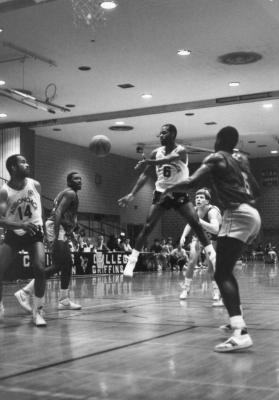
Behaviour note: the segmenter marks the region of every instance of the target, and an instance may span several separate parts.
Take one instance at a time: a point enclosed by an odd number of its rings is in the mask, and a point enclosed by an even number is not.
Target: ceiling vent
[[[117,85],[119,87],[123,89],[127,89],[135,87],[135,86],[129,83],[126,83]]]
[[[113,125],[115,126],[110,126],[109,129],[113,131],[129,131],[134,129],[134,127],[133,126],[125,125],[121,126],[117,126]]]
[[[231,52],[233,53],[229,53],[219,56],[218,58],[218,62],[228,65],[243,65],[253,63],[258,61],[262,59],[262,55],[258,53],[254,52]]]

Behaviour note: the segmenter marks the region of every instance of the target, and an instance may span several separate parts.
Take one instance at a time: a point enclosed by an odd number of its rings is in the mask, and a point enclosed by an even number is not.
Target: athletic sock
[[[28,294],[33,294],[34,292],[34,287],[35,281],[33,278],[22,290]]]

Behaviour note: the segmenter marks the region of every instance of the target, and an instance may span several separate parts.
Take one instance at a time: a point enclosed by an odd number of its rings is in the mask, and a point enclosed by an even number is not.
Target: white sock
[[[136,260],[138,259],[140,252],[138,250],[134,249],[133,249],[131,254],[130,257],[131,259]]]
[[[62,300],[69,297],[69,292],[68,294],[69,290],[67,289],[60,289],[60,295],[59,300]]]
[[[44,304],[44,297],[41,298],[34,296],[34,300],[33,305],[34,303],[34,309],[35,311],[42,308]]]
[[[185,285],[187,288],[191,288],[190,287],[192,283],[192,278],[185,278]]]
[[[246,328],[246,325],[242,315],[238,315],[236,316],[230,317],[230,324],[232,328],[233,329],[240,330],[240,331],[244,328]]]
[[[32,279],[23,289],[23,291],[29,294],[33,294],[34,293],[34,289],[35,279]]]

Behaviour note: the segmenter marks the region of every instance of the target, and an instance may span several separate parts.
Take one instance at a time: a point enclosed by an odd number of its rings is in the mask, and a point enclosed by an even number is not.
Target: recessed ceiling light
[[[77,68],[82,71],[87,71],[91,70],[91,67],[87,66],[81,66]]]
[[[148,99],[152,98],[152,94],[151,94],[145,93],[147,94],[143,94],[140,96],[144,99]]]
[[[256,141],[255,140],[252,140],[248,141],[248,143],[256,143]]]
[[[264,144],[263,144],[257,146],[260,148],[263,148],[268,146]]]
[[[123,121],[116,121],[115,124],[118,125],[125,125],[125,122]]]
[[[278,154],[278,150],[271,150],[270,153],[273,154]]]
[[[191,112],[187,113],[184,114],[187,116],[194,116],[195,114]]]
[[[268,109],[273,107],[273,104],[271,103],[266,103],[262,105],[263,108]]]
[[[7,117],[7,114],[3,113],[0,113],[0,118],[4,118]]]
[[[63,130],[60,128],[53,128],[53,131],[58,131],[56,132]]]
[[[2,27],[1,29],[0,27],[0,33],[4,32],[3,31]]]
[[[209,121],[211,122],[205,122],[205,125],[216,125],[217,123],[213,121]]]
[[[0,80],[0,86],[5,85],[6,82],[4,80]]]
[[[232,87],[236,87],[240,85],[240,83],[238,82],[229,82],[229,86]]]
[[[119,5],[114,1],[113,0],[111,1],[102,1],[100,5],[101,7],[102,8],[106,10],[110,10],[115,8]]]
[[[73,104],[66,104],[65,107],[69,108],[73,108],[76,106]]]
[[[177,52],[178,55],[182,56],[186,56],[191,54],[191,51],[186,49],[179,49]]]

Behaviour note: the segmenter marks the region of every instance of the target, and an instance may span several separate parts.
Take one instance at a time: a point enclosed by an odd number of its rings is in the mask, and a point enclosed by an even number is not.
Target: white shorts
[[[229,237],[237,239],[243,242],[248,244],[252,243],[257,236],[259,232],[261,225],[261,219],[259,214],[257,210],[248,204],[242,202],[237,208],[233,209],[226,209],[223,215],[221,227],[218,237]]]
[[[53,242],[54,240],[54,222],[51,220],[47,220],[45,225],[46,231],[46,235],[47,239],[49,242]],[[60,225],[59,229],[58,240],[67,241],[68,239],[65,231],[63,227]]]

